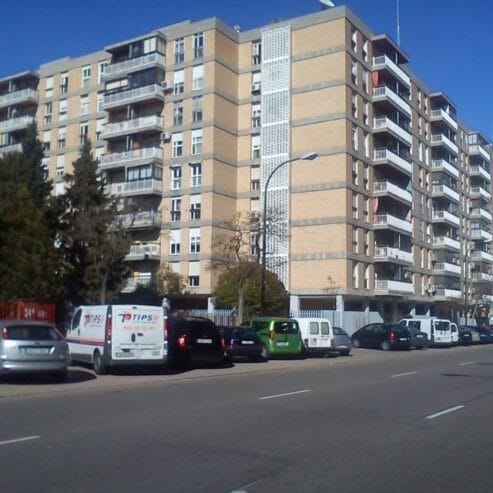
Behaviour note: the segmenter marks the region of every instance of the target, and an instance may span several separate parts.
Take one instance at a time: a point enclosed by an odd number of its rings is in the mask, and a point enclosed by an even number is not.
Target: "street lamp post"
[[[265,310],[266,279],[266,258],[267,236],[267,197],[268,187],[271,179],[277,170],[288,163],[299,160],[313,160],[318,157],[318,153],[314,152],[310,152],[299,157],[283,161],[272,170],[267,178],[264,188],[263,207],[262,214],[263,212],[262,225],[262,255],[261,288],[260,305],[261,303],[261,314],[264,314]]]

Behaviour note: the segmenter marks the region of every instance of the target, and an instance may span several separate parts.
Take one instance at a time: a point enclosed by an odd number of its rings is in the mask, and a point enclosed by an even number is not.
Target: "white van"
[[[399,320],[399,325],[403,325],[410,329],[411,328],[415,328],[427,334],[428,340],[431,346],[445,345],[449,346],[453,344],[453,340],[451,323],[448,319],[428,318],[410,318],[406,319]]]
[[[321,318],[294,318],[298,323],[300,329],[301,337],[305,350],[309,354],[327,354],[332,351],[335,352],[335,342],[333,330],[331,322],[327,319]]]
[[[66,337],[72,361],[92,363],[96,374],[104,374],[110,366],[164,365],[167,352],[167,345],[165,339],[164,317],[162,307],[139,305],[99,305],[95,306],[81,306],[77,308],[72,318]]]

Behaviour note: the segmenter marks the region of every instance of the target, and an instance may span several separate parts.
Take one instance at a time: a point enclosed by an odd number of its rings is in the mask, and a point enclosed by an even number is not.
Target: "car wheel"
[[[415,349],[420,350],[424,349],[424,346],[416,346]]]
[[[352,342],[352,344],[354,348],[358,348],[360,347],[360,343],[359,339],[354,339]]]
[[[350,352],[350,350],[345,350],[347,351],[341,351],[340,354],[342,356],[349,356]]]
[[[53,378],[55,381],[60,383],[66,381],[68,373],[66,369],[65,371],[61,371],[54,374],[53,373]]]
[[[107,373],[107,369],[103,362],[102,356],[99,351],[95,351],[93,358],[93,364],[94,372],[98,375],[103,375]]]
[[[384,351],[389,351],[390,349],[390,343],[387,341],[383,341],[381,344],[381,349]]]
[[[263,347],[260,355],[260,359],[264,361],[268,361],[269,359],[269,353],[268,349],[264,346]]]

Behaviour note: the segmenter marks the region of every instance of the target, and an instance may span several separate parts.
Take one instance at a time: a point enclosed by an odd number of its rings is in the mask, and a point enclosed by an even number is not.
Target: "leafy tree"
[[[66,176],[67,189],[64,199],[64,212],[61,219],[62,227],[60,242],[63,257],[62,268],[66,295],[73,303],[104,303],[116,297],[123,283],[128,276],[128,269],[124,261],[132,240],[116,222],[117,213],[116,204],[106,195],[104,180],[98,169],[98,162],[93,159],[90,142],[86,142],[81,149],[80,157],[73,163],[73,174]]]
[[[172,271],[167,264],[163,264],[156,273],[155,278],[155,289],[159,294],[168,296],[173,295],[181,294],[186,289],[186,285],[181,275]]]

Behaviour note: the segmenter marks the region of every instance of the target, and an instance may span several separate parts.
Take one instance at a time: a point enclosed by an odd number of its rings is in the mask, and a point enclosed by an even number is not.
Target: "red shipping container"
[[[12,319],[33,320],[55,322],[55,305],[26,300],[17,300],[16,302],[8,303],[0,303],[0,319]]]

